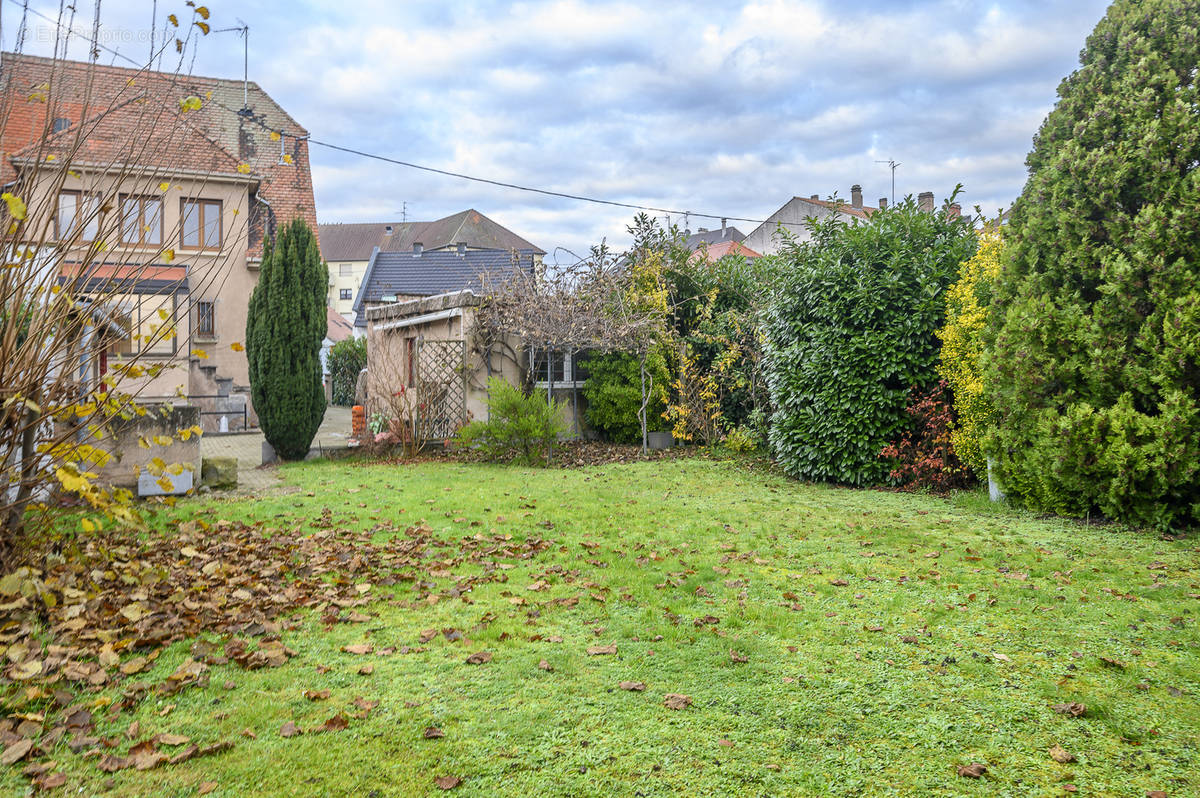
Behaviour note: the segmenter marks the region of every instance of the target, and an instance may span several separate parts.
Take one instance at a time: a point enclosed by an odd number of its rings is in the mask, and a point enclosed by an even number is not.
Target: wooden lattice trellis
[[[415,418],[414,437],[419,441],[443,440],[452,437],[466,421],[465,342],[460,340],[431,340],[417,339],[416,377],[418,381],[420,402]]]

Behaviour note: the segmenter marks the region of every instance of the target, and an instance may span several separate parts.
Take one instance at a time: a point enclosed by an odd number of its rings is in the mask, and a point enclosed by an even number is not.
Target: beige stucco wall
[[[328,263],[329,275],[328,304],[339,314],[352,323],[356,320],[353,305],[367,267],[368,261],[332,261]],[[342,290],[350,290],[350,298],[345,300],[339,298]],[[341,275],[342,267],[349,267],[350,275]]]
[[[37,184],[28,191],[31,215],[40,214],[26,230],[44,230],[48,247],[56,247],[53,219],[59,191],[78,191],[104,197],[111,209],[101,215],[97,238],[102,251],[89,259],[130,269],[134,277],[162,277],[180,290],[158,295],[105,295],[103,299],[124,310],[139,304],[153,312],[156,305],[173,314],[175,351],[144,353],[135,358],[140,366],[158,368],[159,374],[125,381],[120,388],[145,401],[218,393],[217,379],[231,380],[233,392],[249,391],[248,363],[244,351],[237,351],[244,343],[249,300],[258,279],[259,263],[247,258],[250,191],[255,182],[245,175],[188,175],[142,174],[131,177],[77,167],[64,176],[52,169],[41,169]],[[137,245],[120,243],[120,214],[114,197],[121,194],[162,197],[162,245]],[[218,200],[221,204],[221,249],[201,250],[184,248],[181,236],[182,199]],[[200,338],[197,331],[196,301],[214,302],[215,335]],[[84,259],[87,245],[81,245],[54,259],[58,262]],[[109,362],[110,369],[131,359],[113,355]],[[218,419],[205,416],[205,427],[212,427]],[[182,276],[187,278],[187,292],[182,291]]]

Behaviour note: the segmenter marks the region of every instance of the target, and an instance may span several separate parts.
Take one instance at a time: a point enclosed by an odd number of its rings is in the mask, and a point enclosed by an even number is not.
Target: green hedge
[[[331,348],[328,358],[328,368],[332,385],[332,404],[340,406],[350,406],[354,404],[355,392],[358,377],[361,371],[367,364],[367,343],[365,337],[350,337],[336,343]]]
[[[848,223],[835,217],[812,222],[812,240],[786,243],[781,253],[779,290],[768,308],[764,327],[767,382],[773,408],[769,440],[778,462],[788,473],[802,478],[856,485],[878,484],[886,480],[891,465],[878,455],[912,423],[906,411],[910,389],[928,387],[934,379],[939,346],[936,332],[944,318],[944,293],[956,277],[958,265],[975,253],[976,238],[969,219],[952,217],[947,211],[922,212],[912,199],[873,214],[868,223]]]
[[[1001,421],[988,439],[1006,489],[1037,509],[1072,515],[1098,512],[1126,522],[1164,527],[1190,526],[1200,521],[1200,164],[1200,97],[1196,71],[1200,58],[1200,6],[1191,0],[1116,0],[1087,41],[1079,68],[1059,86],[1059,101],[1042,126],[1027,161],[1031,174],[1011,216],[1009,255],[997,285],[996,300],[1004,311],[994,317],[987,333],[985,384]]]

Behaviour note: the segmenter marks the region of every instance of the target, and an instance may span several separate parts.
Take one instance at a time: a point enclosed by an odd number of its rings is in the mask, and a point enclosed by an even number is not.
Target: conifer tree
[[[324,415],[326,404],[322,381],[320,346],[326,332],[327,267],[322,260],[314,234],[302,219],[295,219],[279,232],[275,242],[265,242],[259,280],[250,300],[246,342],[253,404],[265,437],[282,459],[301,459],[306,455]]]
[[[1079,68],[1060,84],[1058,102],[1039,130],[1028,158],[1029,178],[1013,212],[1006,240],[1008,253],[996,287],[996,308],[986,336],[984,379],[999,420],[986,444],[997,463],[1006,489],[1037,509],[1073,515],[1098,512],[1123,521],[1166,528],[1200,522],[1200,104],[1196,75],[1200,61],[1200,5],[1192,0],[1116,0],[1086,42]]]

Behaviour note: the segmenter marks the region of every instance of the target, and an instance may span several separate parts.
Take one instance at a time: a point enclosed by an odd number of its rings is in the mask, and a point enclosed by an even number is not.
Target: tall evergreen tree
[[[327,268],[321,257],[314,234],[302,219],[295,219],[279,232],[275,242],[265,242],[259,280],[250,300],[246,336],[246,343],[253,403],[265,437],[282,459],[301,459],[306,455],[323,417],[326,405],[322,382],[320,347],[326,332],[326,312]]]
[[[1140,525],[1177,526],[1200,522],[1200,100],[1196,77],[1200,60],[1200,5],[1193,0],[1116,0],[1088,39],[1078,69],[1060,84],[1058,103],[1042,125],[1027,161],[1030,177],[1012,213],[1007,260],[1000,275],[985,351],[985,385],[1000,420],[988,443],[1007,489],[1039,509],[1074,515],[1095,512]]]

